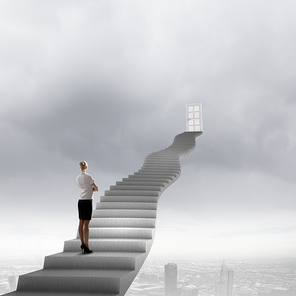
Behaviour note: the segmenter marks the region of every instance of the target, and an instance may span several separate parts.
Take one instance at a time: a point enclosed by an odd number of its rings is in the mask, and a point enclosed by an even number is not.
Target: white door
[[[201,132],[203,131],[202,116],[202,104],[198,103],[196,104],[187,104],[186,107],[186,114],[187,120],[186,131],[192,132],[196,131]]]

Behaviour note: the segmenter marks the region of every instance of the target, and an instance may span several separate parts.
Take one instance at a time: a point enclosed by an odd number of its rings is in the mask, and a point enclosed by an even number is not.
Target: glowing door
[[[187,120],[186,131],[192,132],[197,131],[201,132],[203,131],[202,114],[202,104],[198,103],[196,104],[190,104],[186,105],[186,114]]]

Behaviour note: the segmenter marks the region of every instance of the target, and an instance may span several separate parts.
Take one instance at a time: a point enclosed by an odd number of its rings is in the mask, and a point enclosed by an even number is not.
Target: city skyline
[[[150,296],[150,292],[158,296],[164,296],[164,289],[165,267],[169,263],[177,266],[177,284],[178,292],[183,296],[188,296],[192,291],[194,296],[197,292],[199,296],[219,296],[219,288],[221,273],[221,266],[227,265],[228,269],[233,271],[233,296],[279,296],[283,294],[289,296],[294,296],[296,289],[296,258],[288,260],[278,259],[262,260],[241,260],[243,261],[232,260],[225,262],[210,260],[197,260],[191,259],[180,259],[176,260],[172,263],[162,259],[148,259],[140,271],[134,282],[125,296]],[[8,293],[9,281],[9,276],[16,276],[42,268],[42,264],[35,260],[27,260],[11,261],[7,259],[0,261],[1,270],[0,285],[0,293]]]
[[[178,296],[196,295],[203,296],[217,296],[221,295],[244,296],[277,296],[284,295],[291,296],[295,295],[296,287],[296,264],[295,260],[281,260],[277,259],[260,261],[254,260],[221,262],[213,260],[204,261],[186,260],[176,260],[177,263],[165,263],[165,260],[149,260],[144,265],[138,276],[128,292],[126,296],[147,296],[154,295],[161,296],[165,295],[165,269],[166,265],[176,265],[178,272],[177,278]],[[231,271],[232,290],[223,289],[220,292],[220,281],[229,277],[224,274],[225,271]]]

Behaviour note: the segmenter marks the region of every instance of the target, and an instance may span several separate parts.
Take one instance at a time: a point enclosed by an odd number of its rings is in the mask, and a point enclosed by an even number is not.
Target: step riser
[[[170,161],[164,162],[160,162],[161,158],[158,158],[154,159],[150,159],[145,161],[142,167],[143,168],[145,168],[147,166],[161,167],[168,168],[180,169],[181,167],[182,166],[178,166],[174,163],[173,165],[170,165]]]
[[[151,176],[148,178],[141,177],[139,176],[129,175],[129,177],[128,178],[124,178],[123,177],[122,182],[153,182],[161,182],[166,184],[169,183],[169,182],[170,181],[165,178],[156,178],[152,176]]]
[[[157,168],[165,170],[169,170],[172,169],[176,170],[180,170],[180,165],[172,164],[167,163],[167,164],[162,163],[155,161],[149,160],[145,162],[142,167],[143,169],[146,168]]]
[[[123,218],[118,218],[114,219],[114,218],[109,219],[101,218],[93,218],[90,223],[90,227],[121,227],[142,228],[155,228],[156,223],[156,219],[143,219]]]
[[[106,240],[92,241],[90,239],[89,244],[90,248],[95,252],[146,252],[146,241],[144,240],[138,240],[140,241],[134,240],[135,241],[129,240],[120,240],[104,241]],[[66,241],[64,244],[64,252],[78,252],[81,250],[80,247],[81,243],[80,240],[72,240],[70,241]]]
[[[171,183],[174,178],[172,177],[155,176],[149,175],[144,176],[138,175],[130,175],[129,178],[129,180],[136,181],[148,181],[153,182],[153,180],[157,180],[159,182],[163,182],[168,184],[172,184]]]
[[[161,191],[163,186],[151,186],[133,185],[126,185],[122,186],[118,185],[112,185],[111,187],[110,185],[110,190],[128,190],[145,191]]]
[[[146,157],[146,160],[154,160],[158,161],[158,160],[163,163],[166,162],[176,163],[177,162],[179,158],[178,159],[178,154],[176,154],[171,150],[170,152],[168,148],[164,151],[155,152],[151,154]]]
[[[147,162],[143,164],[143,166],[139,169],[142,170],[146,170],[144,169],[151,170],[149,169],[156,170],[161,172],[172,171],[180,171],[180,166],[168,166],[162,165],[158,163],[148,162]]]
[[[138,171],[140,172],[135,172],[134,175],[137,176],[149,176],[149,175],[154,177],[157,176],[164,178],[164,177],[167,178],[171,178],[175,177],[180,174],[178,173],[167,173],[155,172],[151,171],[153,172],[145,171]]]
[[[89,237],[90,239],[101,238],[107,238],[116,239],[114,238],[123,239],[152,239],[153,237],[154,229],[149,229],[131,228],[119,229],[121,228],[114,229],[108,228],[104,229],[96,228],[90,228],[89,231]],[[79,234],[77,232],[77,238],[79,238]]]
[[[159,182],[139,181],[131,180],[127,180],[125,181],[120,181],[116,182],[116,186],[154,186],[163,187],[167,184],[164,182]]]
[[[154,160],[158,161],[162,163],[166,163],[168,162],[174,164],[178,163],[179,160],[178,155],[173,155],[169,153],[168,148],[165,149],[161,151],[155,152],[154,152],[148,155],[145,159],[146,161],[149,160]]]
[[[157,203],[158,201],[158,196],[119,196],[113,196],[109,195],[111,196],[101,196],[100,198],[101,202],[127,202],[152,203]]]
[[[84,293],[74,294],[74,292],[70,294],[67,292],[59,292],[55,291],[54,293],[50,292],[46,292],[40,291],[38,292],[29,290],[31,291],[27,292],[29,291],[17,291],[9,293],[8,292],[9,296],[75,296],[73,295],[78,296],[122,296],[118,293],[94,293],[96,294],[89,292],[91,293]]]
[[[156,210],[157,208],[157,203],[138,203],[128,202],[124,203],[114,202],[100,202],[96,204],[96,208],[97,210],[102,209],[126,209],[145,210]]]
[[[76,258],[70,257],[57,257],[49,256],[45,258],[44,269],[104,269],[125,270],[135,270],[135,257],[108,257],[107,255],[104,257],[94,257],[90,255],[82,255],[80,256],[76,256]]]
[[[177,169],[169,169],[165,170],[157,168],[158,167],[153,167],[149,168],[145,167],[146,168],[141,168],[141,169],[137,171],[140,172],[144,172],[159,174],[178,174],[182,171],[180,169],[176,170]]]
[[[175,180],[176,176],[172,175],[158,175],[146,173],[138,173],[134,175],[131,179],[138,179],[149,180],[153,178],[159,178],[159,180],[166,180],[166,182],[171,183],[171,181]]]
[[[29,290],[46,291],[67,291],[80,292],[78,291],[89,293],[87,292],[106,293],[119,293],[119,286],[120,282],[119,278],[110,278],[100,277],[99,272],[96,277],[91,278],[83,277],[56,277],[44,276],[36,277],[28,275],[21,276],[19,279],[18,290],[23,291]]]
[[[132,190],[106,190],[105,192],[105,196],[159,196],[159,191],[152,191]]]
[[[150,157],[149,157],[147,158],[146,158],[142,167],[147,166],[156,166],[164,168],[173,168],[180,169],[181,166],[180,165],[179,161],[163,161],[158,159],[154,159]]]
[[[124,209],[112,210],[107,209],[105,210],[94,210],[92,214],[93,219],[94,218],[156,218],[156,211],[154,210],[122,210]]]

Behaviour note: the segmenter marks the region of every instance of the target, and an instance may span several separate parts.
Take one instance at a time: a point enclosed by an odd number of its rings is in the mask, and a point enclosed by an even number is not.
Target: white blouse
[[[90,175],[85,172],[81,172],[81,173],[78,177],[77,175],[76,181],[78,185],[82,190],[80,197],[81,200],[92,200],[93,198],[93,189],[91,184],[95,183],[94,182],[94,180],[91,175]]]

